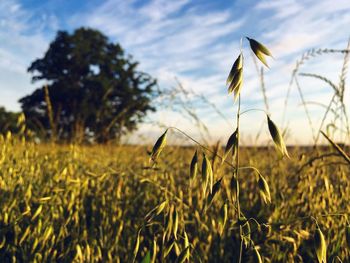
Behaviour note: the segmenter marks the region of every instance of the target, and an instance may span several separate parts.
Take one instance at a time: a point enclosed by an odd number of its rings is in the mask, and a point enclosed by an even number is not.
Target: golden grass
[[[190,164],[195,149],[170,146],[165,148],[159,157],[157,168],[150,168],[148,151],[152,147],[130,146],[76,146],[47,144],[37,145],[14,138],[0,139],[0,257],[3,262],[53,262],[57,261],[114,262],[132,262],[134,255],[137,263],[147,257],[157,262],[171,262],[182,260],[196,262],[233,262],[238,256],[240,242],[238,226],[244,225],[243,232],[254,240],[253,249],[243,249],[243,263],[260,256],[262,260],[268,259],[272,262],[311,262],[317,261],[314,249],[315,218],[325,238],[328,260],[338,257],[345,262],[350,262],[350,252],[345,236],[350,207],[350,194],[349,165],[343,162],[342,158],[329,154],[330,148],[312,152],[305,148],[290,149],[291,160],[282,162],[267,148],[240,148],[240,167],[257,166],[269,185],[271,204],[265,204],[259,193],[256,174],[247,168],[240,171],[240,206],[246,217],[238,221],[235,209],[229,199],[235,196],[230,185],[232,169],[219,159],[212,164],[214,182],[220,181],[221,189],[213,196],[209,206],[203,210],[205,200],[203,194],[201,176],[197,176],[190,184]],[[146,215],[165,200],[169,200],[162,209],[153,214],[152,220],[145,220]],[[301,156],[302,152],[314,158],[312,162]],[[139,238],[137,252],[133,253],[137,237]],[[210,162],[213,156],[207,155]],[[163,234],[169,235],[169,241]],[[225,149],[220,149],[221,155]]]

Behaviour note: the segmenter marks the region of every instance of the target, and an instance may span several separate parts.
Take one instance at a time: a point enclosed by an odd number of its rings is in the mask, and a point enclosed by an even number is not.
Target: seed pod
[[[213,189],[211,194],[210,192],[207,198],[206,204],[206,208],[209,208],[215,196],[219,191],[221,188],[221,184],[222,178],[221,178],[214,184]]]
[[[237,71],[243,67],[243,54],[241,53],[235,61],[231,69],[228,77],[226,81],[226,85],[229,85],[232,81],[233,80],[235,75],[236,75]]]
[[[164,209],[168,201],[166,200],[164,201],[160,204],[158,205],[154,208],[145,216],[145,220],[148,222],[150,222],[154,217],[159,215]]]
[[[259,173],[258,185],[260,194],[265,203],[271,203],[271,199],[269,187],[264,177],[260,174]]]
[[[182,263],[186,261],[186,259],[188,259],[189,258],[190,246],[189,246],[184,249],[182,251],[178,257],[175,262],[178,263]]]
[[[282,156],[286,156],[289,158],[290,158],[285,144],[282,136],[278,128],[268,115],[267,114],[267,119],[269,131],[272,138],[274,142],[276,148],[280,153]]]
[[[258,263],[262,263],[262,260],[259,252],[255,246],[254,247],[254,252],[253,256],[254,258],[254,262]]]
[[[178,214],[176,208],[174,208],[173,215],[173,233],[175,240],[177,240],[177,236],[178,224]]]
[[[243,68],[240,68],[235,75],[228,89],[228,93],[234,92],[234,101],[236,101],[241,89],[241,87],[243,83]]]
[[[350,224],[347,226],[346,225],[345,233],[346,237],[346,241],[349,251],[350,249]]]
[[[190,245],[187,233],[186,232],[185,230],[184,233],[184,247],[188,247]]]
[[[135,262],[138,252],[140,243],[140,235],[141,229],[139,229],[135,243],[134,247],[133,256],[133,261],[131,262]]]
[[[239,183],[237,179],[236,175],[233,175],[231,179],[230,183],[231,197],[233,203],[237,198],[238,195],[239,197]]]
[[[234,95],[234,102],[236,102],[239,96],[241,91],[241,87],[243,86],[243,67],[240,71],[240,80],[238,85],[233,89]]]
[[[167,214],[166,228],[166,232],[165,230],[167,240],[169,240],[171,236],[171,235],[173,232],[173,212],[175,208],[174,209],[174,205],[172,205],[169,207],[168,216]]]
[[[212,193],[213,181],[213,175],[212,168],[210,162],[204,153],[203,152],[202,170],[202,181],[203,179],[202,185],[203,191],[203,195],[205,195],[208,185],[209,182],[209,192]]]
[[[186,232],[185,230],[184,232],[184,246],[185,248],[190,247],[190,245],[187,233]],[[187,253],[187,259],[189,259],[190,255],[190,250],[188,250]]]
[[[27,237],[28,237],[31,232],[30,226],[28,226],[25,231],[19,242],[19,244],[20,246]]]
[[[76,257],[80,263],[81,262],[82,262],[84,258],[82,251],[82,250],[79,244],[77,244],[76,247]]]
[[[53,227],[52,226],[48,227],[45,231],[44,236],[42,242],[44,244],[45,244],[51,235],[52,233],[53,235]]]
[[[325,239],[323,234],[317,225],[314,236],[314,246],[318,262],[321,263],[326,263],[326,258],[327,248]]]
[[[157,250],[157,246],[156,239],[154,236],[153,243],[152,256],[151,263],[155,263],[156,262]]]
[[[265,56],[272,56],[271,52],[262,44],[255,40],[248,37],[246,37],[248,40],[250,44],[250,46],[253,52],[262,63],[267,67],[269,67],[266,61]]]
[[[40,205],[34,214],[31,219],[32,221],[39,216],[39,215],[42,211],[42,207],[43,209],[42,205]]]
[[[224,162],[228,155],[231,150],[233,151],[233,155],[234,154],[236,146],[237,146],[238,138],[238,129],[236,129],[234,133],[230,136],[225,148],[225,151],[222,159],[222,163]]]
[[[166,143],[166,137],[168,129],[158,138],[158,139],[155,144],[152,150],[151,154],[150,161],[156,162],[156,161],[164,147],[165,147]]]
[[[225,228],[226,222],[227,222],[228,212],[228,207],[227,203],[224,203],[220,210],[219,218],[218,222],[219,221],[220,230],[219,231],[220,236],[222,235]]]
[[[1,249],[5,246],[6,242],[6,238],[3,234],[2,239],[2,241],[0,243],[0,249]]]
[[[194,180],[197,174],[198,164],[198,154],[197,150],[196,150],[194,155],[191,161],[190,170],[190,177],[193,181]]]

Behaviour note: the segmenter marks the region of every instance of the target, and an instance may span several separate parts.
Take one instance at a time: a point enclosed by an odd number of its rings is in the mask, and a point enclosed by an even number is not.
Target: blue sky
[[[32,84],[26,70],[33,60],[43,55],[58,30],[66,30],[71,31],[81,26],[93,27],[99,29],[113,41],[119,42],[125,50],[140,62],[140,68],[158,79],[161,88],[167,88],[176,85],[175,76],[183,84],[184,88],[204,96],[222,112],[226,120],[220,116],[210,107],[200,104],[196,112],[209,128],[212,140],[220,139],[225,140],[232,131],[236,106],[226,92],[225,80],[232,63],[239,53],[239,44],[241,36],[249,36],[258,40],[267,45],[273,53],[275,60],[269,60],[270,69],[266,71],[265,82],[272,117],[279,125],[282,121],[283,105],[291,73],[296,61],[303,52],[311,48],[345,48],[350,34],[350,0],[278,0],[263,1],[241,0],[236,1],[222,0],[211,1],[187,0],[77,0],[73,1],[63,0],[0,0],[0,104],[11,110],[19,110],[18,99],[34,90],[39,84]],[[295,87],[293,87],[286,116],[291,133],[288,142],[306,143],[311,141],[311,134]],[[244,83],[242,91],[242,108],[264,108],[263,100],[256,71],[246,42],[245,41],[246,64]],[[319,59],[315,59],[305,66],[305,72],[315,72],[326,75],[337,83],[343,55],[327,55]],[[150,116],[151,120],[178,127],[195,136],[199,135],[193,121],[169,110],[163,110]],[[306,99],[324,103],[330,100],[331,91],[320,82],[300,79]],[[260,112],[246,114],[242,119],[243,135],[244,140],[249,143],[258,131],[265,118]],[[151,141],[161,130],[152,124],[143,124],[138,133],[146,135]],[[315,127],[319,124],[323,109],[316,106],[309,106]],[[265,141],[267,132],[265,128],[261,141]]]

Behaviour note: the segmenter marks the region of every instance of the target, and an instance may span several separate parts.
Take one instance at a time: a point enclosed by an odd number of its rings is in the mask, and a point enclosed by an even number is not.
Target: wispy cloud
[[[317,1],[297,1],[293,0],[271,1],[261,1],[251,8],[245,7],[243,1],[238,1],[237,5],[241,10],[213,8],[205,13],[198,5],[185,1],[172,2],[155,0],[144,3],[141,7],[135,6],[135,2],[124,2],[109,0],[89,15],[87,19],[81,21],[81,13],[72,19],[77,25],[86,24],[92,27],[97,27],[106,32],[114,39],[121,42],[123,46],[139,60],[143,69],[151,73],[160,79],[160,85],[167,86],[174,84],[173,77],[177,76],[185,88],[190,88],[206,96],[230,118],[233,108],[231,99],[227,97],[224,81],[228,70],[239,50],[239,39],[241,35],[249,34],[266,43],[274,53],[277,61],[271,61],[272,69],[267,71],[265,77],[268,95],[275,118],[280,119],[290,75],[296,58],[305,50],[312,47],[322,47],[345,46],[347,39],[347,26],[350,21],[350,1],[338,1],[336,5],[327,0]],[[263,107],[262,97],[254,65],[251,59],[247,58],[243,103],[243,107]],[[210,127],[217,127],[220,123],[211,115],[205,114],[203,109],[201,115]],[[291,102],[298,102],[297,94],[292,92]],[[255,123],[255,116],[247,115],[248,122]],[[319,87],[314,85],[311,89],[322,94]],[[219,138],[223,135],[213,128],[212,130]],[[292,119],[290,126],[299,118],[288,115]],[[294,105],[299,112],[298,117],[302,112],[302,107]],[[225,127],[221,133],[226,133],[229,128]],[[331,66],[322,68],[328,71]],[[334,70],[330,69],[332,74],[336,74]],[[247,132],[253,132],[249,128]]]
[[[34,14],[24,9],[19,1],[15,0],[2,0],[0,4],[0,84],[1,88],[0,105],[4,106],[15,111],[19,109],[17,102],[18,99],[33,90],[33,86],[31,85],[30,76],[27,72],[27,68],[35,57],[41,56],[47,47],[49,39],[42,32],[43,28],[49,26],[57,26],[57,22],[53,16],[49,17],[42,17],[38,19]]]

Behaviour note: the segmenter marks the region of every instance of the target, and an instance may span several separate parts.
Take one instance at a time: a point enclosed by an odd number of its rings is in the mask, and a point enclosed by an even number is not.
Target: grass
[[[102,260],[109,262],[131,262],[136,238],[140,229],[139,249],[136,254],[136,261],[140,262],[150,252],[153,258],[153,247],[156,242],[156,262],[160,262],[162,255],[169,244],[162,244],[162,228],[169,217],[170,207],[175,208],[178,214],[177,239],[172,238],[174,243],[163,262],[174,262],[185,248],[185,235],[191,245],[191,262],[231,262],[237,260],[239,249],[239,230],[234,207],[226,201],[227,197],[232,195],[230,184],[230,169],[218,160],[213,164],[214,182],[222,177],[221,189],[207,209],[203,212],[201,203],[203,198],[198,174],[189,189],[190,161],[195,149],[170,146],[165,148],[160,157],[157,169],[149,169],[149,156],[145,147],[136,147],[41,145],[12,138],[1,140],[0,173],[1,177],[0,222],[0,257],[3,262],[68,262],[73,261],[98,262]],[[340,157],[331,154],[316,160],[300,169],[307,161],[305,156],[314,154],[307,148],[290,148],[291,161],[282,163],[276,155],[268,155],[272,148],[241,148],[241,166],[257,165],[266,177],[270,186],[272,204],[266,205],[258,194],[255,173],[247,169],[240,172],[240,204],[246,218],[255,218],[257,222],[250,221],[248,233],[262,258],[277,262],[316,262],[316,256],[313,245],[314,221],[312,217],[316,218],[327,242],[327,251],[330,261],[337,256],[345,262],[349,261],[350,249],[346,246],[345,231],[350,210],[349,179],[349,166],[343,163]],[[145,217],[155,206],[168,199],[168,205],[154,218],[149,226],[145,227]],[[254,259],[254,250],[248,247],[243,250],[243,263]],[[222,205],[228,203],[227,220],[223,230],[220,216]],[[330,153],[331,149],[326,147],[319,150],[321,154]],[[304,157],[298,155],[302,152],[306,153]]]

